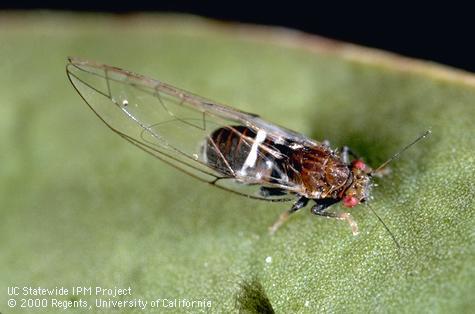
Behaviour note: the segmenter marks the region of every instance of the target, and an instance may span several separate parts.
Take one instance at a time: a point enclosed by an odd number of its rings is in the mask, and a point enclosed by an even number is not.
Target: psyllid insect
[[[381,176],[385,171],[385,166],[408,148],[429,135],[427,131],[374,170],[367,165],[348,148],[344,147],[340,150],[332,150],[328,143],[315,141],[303,135],[268,122],[255,115],[225,106],[156,80],[115,67],[70,57],[66,69],[70,82],[90,108],[112,130],[131,143],[170,165],[200,180],[234,193],[256,199],[277,202],[296,200],[290,209],[284,212],[269,230],[274,233],[289,215],[306,206],[311,199],[315,203],[311,208],[312,214],[348,221],[354,235],[358,233],[357,224],[348,213],[336,213],[327,211],[328,207],[341,201],[345,207],[350,208],[367,201],[370,197],[372,176]],[[377,216],[388,231],[382,220]]]

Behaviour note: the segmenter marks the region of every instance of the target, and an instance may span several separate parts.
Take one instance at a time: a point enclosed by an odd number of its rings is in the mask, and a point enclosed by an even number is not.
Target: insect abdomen
[[[209,166],[224,174],[238,178],[242,176],[253,177],[258,180],[262,177],[269,177],[274,168],[274,157],[260,149],[259,144],[265,142],[266,138],[266,133],[257,133],[245,126],[230,126],[217,129],[207,139],[204,152],[205,159]]]

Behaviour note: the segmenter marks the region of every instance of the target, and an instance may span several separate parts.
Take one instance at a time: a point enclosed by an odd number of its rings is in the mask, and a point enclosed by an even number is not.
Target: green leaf
[[[474,309],[475,277],[474,261],[475,77],[468,73],[286,30],[217,23],[188,16],[136,15],[123,17],[48,13],[24,14],[1,13],[0,20],[0,151],[2,164],[0,168],[0,312],[9,312],[7,286],[67,287],[70,295],[55,297],[61,300],[86,300],[96,312],[95,299],[130,300],[135,298],[148,301],[149,310],[153,299],[211,300],[211,308],[172,307],[171,312],[209,311],[214,312],[251,311],[259,308],[279,312],[470,312]],[[400,250],[367,206],[359,206],[350,211],[359,224],[360,234],[354,237],[346,223],[311,216],[306,208],[293,216],[273,237],[266,230],[290,204],[265,203],[239,197],[199,183],[129,145],[107,129],[84,104],[68,82],[64,69],[67,55],[78,56],[133,70],[244,110],[320,140],[329,139],[333,147],[348,145],[375,167],[427,129],[434,134],[404,153],[401,158],[391,164],[392,174],[377,181],[371,204],[402,246]],[[72,286],[131,287],[131,296],[72,295]],[[49,304],[48,312],[62,311]],[[338,204],[332,210],[343,211]]]

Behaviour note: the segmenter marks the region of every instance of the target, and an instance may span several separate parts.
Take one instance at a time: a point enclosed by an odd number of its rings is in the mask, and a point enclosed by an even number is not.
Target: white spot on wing
[[[289,145],[291,149],[295,150],[298,149],[302,148],[304,146],[302,145],[297,143],[293,143]]]
[[[247,157],[242,167],[241,172],[245,172],[246,169],[254,167],[257,159],[258,149],[260,144],[265,141],[267,134],[264,130],[259,130],[255,138],[248,156]]]
[[[272,161],[268,160],[266,160],[266,165],[268,169],[271,169],[273,166],[274,165]]]
[[[243,177],[247,175],[247,172],[244,168],[244,170],[242,169],[237,172],[237,173],[239,177]]]

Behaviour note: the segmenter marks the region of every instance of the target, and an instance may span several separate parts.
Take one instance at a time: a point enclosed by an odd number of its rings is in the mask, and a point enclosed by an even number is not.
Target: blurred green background
[[[344,47],[329,47],[315,39],[299,41],[299,35],[270,29],[256,36],[255,29],[215,23],[188,16],[141,15],[116,17],[99,15],[0,13],[0,313],[9,313],[7,288],[11,286],[71,287],[75,286],[132,287],[132,297],[153,300],[159,298],[211,299],[211,312],[252,311],[255,301],[280,312],[473,312],[475,287],[474,251],[475,89],[474,78],[462,80],[449,71],[435,78],[428,72],[402,71],[398,64],[372,62],[369,50],[353,58],[344,57]],[[123,141],[100,122],[71,87],[65,73],[66,56],[82,57],[133,70],[247,111],[320,140],[329,139],[334,147],[349,145],[374,167],[429,127],[434,135],[404,154],[392,167],[392,175],[378,181],[372,204],[403,247],[399,251],[374,215],[363,205],[352,210],[362,233],[355,238],[345,223],[313,217],[304,208],[271,238],[266,229],[289,204],[265,203],[239,197],[194,181]],[[173,309],[168,312],[194,312],[198,309]],[[82,297],[92,304],[95,296]]]

